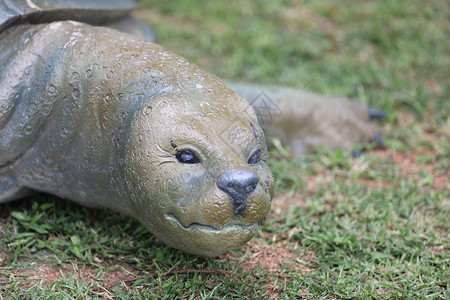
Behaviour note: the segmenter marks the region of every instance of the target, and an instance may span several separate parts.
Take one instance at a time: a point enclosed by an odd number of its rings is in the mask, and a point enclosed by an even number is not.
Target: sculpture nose
[[[217,182],[218,187],[222,190],[227,193],[230,198],[233,208],[233,213],[236,215],[240,215],[245,211],[246,207],[246,201],[249,195],[255,190],[258,183],[258,179],[254,173],[250,171],[244,170],[232,170],[224,173],[220,176]]]

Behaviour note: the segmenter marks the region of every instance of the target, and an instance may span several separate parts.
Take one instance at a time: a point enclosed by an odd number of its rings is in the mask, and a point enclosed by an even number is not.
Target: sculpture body
[[[372,141],[377,134],[376,126],[369,122],[369,118],[380,118],[377,113],[385,114],[383,111],[372,109],[360,102],[350,100],[344,97],[326,96],[300,90],[288,87],[266,86],[251,84],[229,83],[230,87],[246,99],[255,109],[269,143],[272,138],[278,139],[283,146],[288,146],[294,157],[313,152],[318,147],[326,147],[333,150],[338,148],[347,149],[358,143],[366,143]],[[370,115],[373,110],[374,114]]]

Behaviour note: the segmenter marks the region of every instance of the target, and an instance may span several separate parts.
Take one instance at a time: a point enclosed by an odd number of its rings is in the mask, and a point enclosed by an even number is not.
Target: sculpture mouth
[[[165,216],[168,221],[177,226],[189,231],[201,231],[213,233],[226,233],[232,231],[247,231],[256,234],[258,229],[261,225],[261,222],[256,222],[251,225],[247,225],[232,223],[228,224],[221,228],[217,228],[211,225],[206,225],[198,223],[192,223],[188,225],[182,224],[180,220],[173,214],[168,214]]]

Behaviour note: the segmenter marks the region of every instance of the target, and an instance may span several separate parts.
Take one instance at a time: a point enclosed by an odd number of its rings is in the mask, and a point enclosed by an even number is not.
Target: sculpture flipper
[[[25,26],[17,26],[0,34],[0,71],[3,75],[0,79],[0,190],[0,203],[14,200],[32,194],[31,190],[21,186],[14,175],[13,166],[27,150],[39,136],[42,124],[46,118],[39,103],[33,102],[33,95],[40,92],[40,88],[36,86],[37,82],[28,80],[33,76],[35,66],[40,67],[37,56],[29,56],[17,55],[25,52],[28,45],[32,42],[32,38],[37,28],[29,28]]]

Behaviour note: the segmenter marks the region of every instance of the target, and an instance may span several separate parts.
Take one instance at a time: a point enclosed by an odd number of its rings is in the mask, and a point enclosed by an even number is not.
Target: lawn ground
[[[166,247],[136,221],[111,211],[89,209],[46,195],[0,206],[0,299],[115,299],[146,298],[151,299],[292,298],[375,298],[380,299],[421,298],[450,299],[450,118],[450,41],[450,4],[445,0],[411,1],[384,0],[346,1],[331,0],[309,1],[158,1],[142,0],[136,15],[154,27],[162,45],[221,77],[238,81],[291,86],[330,95],[344,95],[386,110],[390,116],[379,125],[387,150],[371,149],[358,159],[351,158],[348,151],[319,149],[316,153],[298,158],[289,158],[283,151],[271,150],[271,167],[276,179],[276,191],[270,216],[256,238],[240,249],[213,259],[199,257]]]

